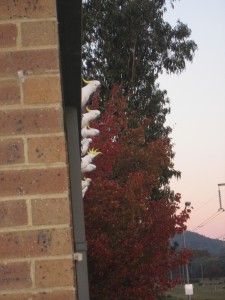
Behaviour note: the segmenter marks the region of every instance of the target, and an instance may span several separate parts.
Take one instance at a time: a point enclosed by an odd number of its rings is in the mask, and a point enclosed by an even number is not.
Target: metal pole
[[[203,268],[203,264],[202,263],[200,264],[201,268],[202,281],[202,285],[204,288],[204,279]]]
[[[185,265],[186,275],[186,279],[188,285],[189,283],[189,276],[188,263],[186,263]],[[185,250],[186,247],[186,243],[184,230],[182,233],[183,239],[183,244]],[[189,294],[188,296],[188,300],[191,300],[191,296]]]
[[[87,246],[85,234],[84,210],[83,203],[81,187],[80,155],[79,138],[77,109],[71,106],[72,107],[66,107],[65,112],[66,118],[67,140],[68,146],[68,150],[70,182],[71,197],[72,205],[72,213],[73,231],[75,246],[76,255],[81,255],[81,259],[76,260],[76,271],[77,291],[79,300],[90,300],[89,289],[88,275],[87,254]]]
[[[219,211],[222,211],[220,210],[224,211],[223,207],[222,206],[221,194],[220,190],[220,186],[225,186],[225,183],[220,183],[219,185],[218,183],[218,187],[219,201]]]
[[[70,194],[72,206],[72,214],[74,245],[75,250],[74,257],[76,264],[76,274],[77,296],[79,300],[90,300],[88,278],[87,253],[87,246],[85,232],[84,211],[81,187],[80,149],[81,101],[81,39],[82,17],[82,0],[56,0],[57,12],[60,52],[60,63],[61,79],[63,95],[63,101],[65,117],[65,126],[67,138],[70,187]]]
[[[222,210],[222,206],[221,195],[220,188],[218,184],[218,188],[219,200],[219,210]]]

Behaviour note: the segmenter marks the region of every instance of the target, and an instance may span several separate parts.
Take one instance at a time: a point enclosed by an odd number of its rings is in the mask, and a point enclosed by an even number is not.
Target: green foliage
[[[107,86],[111,86],[116,83],[121,84],[126,90],[133,89],[137,89],[142,91],[149,86],[154,86],[155,80],[160,72],[164,69],[170,73],[178,73],[185,69],[185,61],[192,61],[193,55],[196,49],[196,45],[193,41],[188,39],[191,33],[190,29],[184,24],[178,21],[174,29],[169,23],[164,21],[163,15],[166,10],[166,0],[144,0],[140,1],[126,0],[90,0],[84,2],[83,17],[83,56],[86,66],[84,69],[86,75],[91,75],[95,77],[101,76]]]
[[[169,23],[164,21],[163,17],[166,10],[166,0],[144,0],[140,1],[126,0],[89,0],[84,2],[83,7],[83,49],[82,53],[84,64],[83,72],[85,77],[99,78],[104,87],[110,88],[115,84],[121,84],[125,94],[129,94],[132,109],[137,109],[142,116],[150,117],[154,118],[154,126],[149,133],[151,138],[163,137],[159,134],[168,134],[157,128],[157,124],[162,126],[165,121],[165,116],[169,113],[168,102],[165,91],[161,91],[156,83],[158,76],[164,70],[169,73],[179,73],[185,69],[186,61],[192,61],[194,53],[197,47],[193,40],[189,39],[191,31],[186,25],[178,21],[174,29]]]
[[[170,73],[179,73],[185,69],[186,61],[192,61],[194,53],[197,47],[194,41],[190,39],[191,30],[179,20],[174,28],[164,20],[164,14],[168,3],[164,0],[144,0],[140,1],[132,0],[87,0],[83,2],[83,45],[82,49],[83,67],[83,76],[86,78],[91,78],[100,80],[102,85],[101,92],[101,97],[103,100],[108,98],[109,92],[114,84],[118,84],[122,86],[123,95],[128,95],[128,110],[137,112],[135,118],[139,121],[144,117],[150,119],[151,123],[145,129],[145,139],[150,141],[168,137],[171,130],[165,124],[166,116],[170,113],[169,100],[165,90],[160,90],[159,86],[156,81],[160,73],[164,71]],[[181,173],[175,170],[166,168],[161,176],[160,181],[162,185],[168,184],[170,178],[174,176],[179,177]],[[155,198],[158,199],[162,195],[157,195],[157,189]],[[172,6],[174,1],[169,1]]]
[[[172,176],[180,177],[180,172],[175,170],[172,162],[174,155],[169,134],[172,130],[165,125],[166,116],[170,112],[169,101],[166,91],[162,90],[156,82],[160,73],[164,71],[170,73],[179,73],[185,69],[186,61],[192,61],[197,46],[190,38],[191,31],[186,25],[180,22],[174,27],[164,20],[166,0],[85,0],[83,4],[83,77],[89,79],[99,79],[102,85],[100,107],[103,113],[98,125],[101,133],[94,145],[103,152],[104,156],[96,158],[98,167],[93,179],[94,184],[87,193],[85,203],[86,230],[89,249],[89,264],[92,299],[122,299],[143,299],[153,300],[176,283],[168,277],[169,270],[187,262],[190,252],[186,250],[177,252],[175,247],[169,247],[169,239],[176,233],[181,233],[189,213],[184,211],[177,215],[181,195],[174,195],[168,185]],[[122,87],[110,96],[112,88],[116,89],[115,85]]]

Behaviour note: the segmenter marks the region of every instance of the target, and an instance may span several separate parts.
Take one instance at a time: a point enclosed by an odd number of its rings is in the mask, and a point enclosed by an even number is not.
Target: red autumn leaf
[[[103,154],[98,156],[95,160],[97,170],[91,174],[92,182],[84,200],[85,210],[86,230],[88,245],[88,259],[91,299],[106,300],[130,300],[135,299],[152,300],[176,284],[177,280],[172,280],[168,275],[171,270],[176,268],[181,264],[185,264],[191,253],[187,250],[179,252],[169,245],[169,239],[177,233],[181,233],[185,228],[184,222],[189,218],[187,210],[178,214],[180,195],[165,194],[160,200],[152,201],[151,197],[154,189],[160,187],[159,179],[164,169],[173,167],[173,153],[170,139],[166,138],[150,142],[145,142],[145,126],[151,126],[151,121],[143,118],[134,127],[132,123],[136,116],[135,112],[128,114],[126,100],[121,94],[119,87],[114,87],[111,99],[105,102],[101,118],[92,125],[100,130],[100,135],[93,140],[93,147],[99,149]],[[98,108],[99,98],[96,94],[92,103],[94,109]]]

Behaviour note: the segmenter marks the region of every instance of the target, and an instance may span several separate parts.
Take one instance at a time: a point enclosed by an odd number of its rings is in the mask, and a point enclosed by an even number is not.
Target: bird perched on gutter
[[[82,180],[81,185],[82,183],[82,190],[87,187],[89,187],[90,184],[92,180],[91,178],[84,178],[86,179]]]
[[[100,111],[98,110],[90,110],[87,106],[86,108],[88,112],[83,114],[82,113],[82,117],[81,128],[83,128],[89,124],[89,122],[90,122],[95,119],[99,117],[100,115]]]
[[[88,164],[85,168],[81,169],[81,171],[82,173],[91,172],[95,170],[96,168],[97,167],[93,164]]]
[[[81,102],[81,108],[84,108],[89,100],[89,99],[91,95],[92,94],[96,91],[99,86],[100,88],[100,82],[96,80],[88,81],[83,79],[83,80],[87,85],[82,88],[82,90],[81,95],[82,93]]]
[[[93,149],[90,149],[92,150],[88,151],[88,154],[81,158],[81,171],[85,169],[88,165],[92,163],[93,159],[98,155],[101,154],[103,154],[96,149],[97,150]]]
[[[86,127],[82,128],[81,132],[81,136],[84,138],[88,138],[93,137],[97,135],[99,135],[99,133],[100,133],[98,129],[95,129],[88,126],[84,126]]]
[[[86,191],[87,193],[88,187],[87,185],[83,190],[82,188],[82,198],[84,198]]]
[[[81,185],[82,183],[82,196],[84,199],[84,196],[89,187],[90,184],[92,180],[90,179],[92,178],[84,178],[86,179],[82,180]]]
[[[83,140],[82,138],[81,145],[81,156],[84,156],[87,152],[89,148],[90,143],[92,143],[92,139],[90,138],[84,138]]]

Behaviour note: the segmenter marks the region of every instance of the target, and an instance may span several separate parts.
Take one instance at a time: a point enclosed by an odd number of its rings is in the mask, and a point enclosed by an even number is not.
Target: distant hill
[[[216,239],[212,239],[199,234],[194,232],[186,231],[185,232],[186,247],[191,249],[206,250],[212,255],[218,256],[225,252],[225,247],[224,243],[220,240]],[[177,242],[181,250],[183,247],[183,240],[182,235],[176,235],[172,240],[172,242]]]

